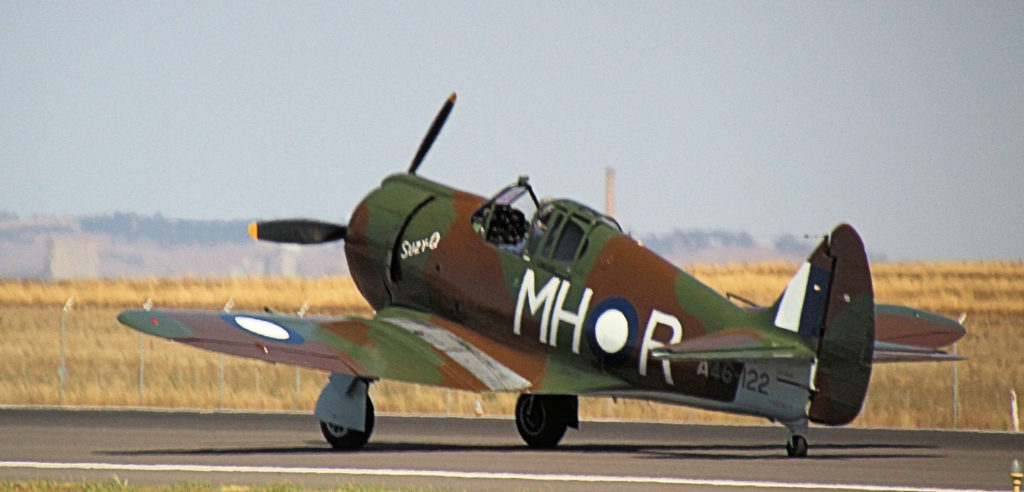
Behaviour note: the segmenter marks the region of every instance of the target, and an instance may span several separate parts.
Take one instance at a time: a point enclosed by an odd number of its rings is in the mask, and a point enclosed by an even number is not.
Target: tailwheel
[[[360,448],[366,444],[372,432],[374,424],[374,408],[371,400],[367,394],[365,399],[366,403],[365,431],[357,431],[331,423],[322,421],[320,423],[321,430],[323,435],[327,441],[335,450],[354,450]]]
[[[568,426],[576,424],[576,402],[575,397],[562,395],[544,395],[522,394],[518,399],[515,412],[517,428],[521,436],[528,445],[535,448],[552,448],[556,446],[564,435]]]
[[[808,445],[806,440],[802,435],[796,434],[792,434],[787,442],[786,447],[787,453],[789,457],[806,457],[808,452]]]

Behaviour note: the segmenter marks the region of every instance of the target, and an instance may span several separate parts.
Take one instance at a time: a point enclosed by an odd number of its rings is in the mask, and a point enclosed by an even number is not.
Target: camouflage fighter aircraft
[[[520,392],[514,416],[519,433],[530,447],[554,447],[569,427],[579,428],[577,395],[635,398],[764,417],[790,429],[786,450],[791,457],[807,455],[807,424],[844,425],[856,418],[865,398],[873,362],[957,359],[937,348],[954,342],[966,333],[960,322],[910,308],[875,304],[866,252],[857,232],[847,224],[836,227],[810,255],[771,307],[737,305],[639,244],[610,217],[569,199],[539,201],[525,177],[488,199],[423,178],[415,173],[456,101],[453,93],[433,122],[407,172],[389,176],[356,207],[347,225],[300,219],[262,221],[249,225],[253,238],[286,243],[314,244],[343,239],[352,278],[375,312],[374,317],[312,318],[265,313],[170,310],[129,310],[118,315],[121,323],[143,332],[213,351],[332,372],[314,408],[326,440],[336,449],[356,449],[366,444],[374,425],[374,411],[367,385],[380,378],[479,392]]]

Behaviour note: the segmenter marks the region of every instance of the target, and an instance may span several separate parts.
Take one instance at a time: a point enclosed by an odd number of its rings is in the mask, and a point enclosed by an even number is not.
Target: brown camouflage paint
[[[659,361],[641,354],[647,329],[652,329],[649,348],[672,344],[680,350],[804,345],[806,351],[817,347],[819,358],[808,415],[815,422],[838,425],[851,421],[859,411],[870,377],[875,325],[871,277],[861,240],[850,226],[840,226],[811,256],[808,262],[833,273],[821,342],[774,326],[773,315],[778,308],[742,309],[623,234],[569,202],[556,202],[589,221],[586,248],[572,264],[559,266],[541,257],[526,259],[485,242],[470,220],[487,199],[455,190],[411,174],[389,176],[355,208],[348,224],[345,249],[354,283],[378,313],[442,329],[474,347],[526,380],[531,391],[574,394],[625,389],[679,394],[726,402],[734,399],[737,385],[708,378],[707,361]],[[125,311],[118,320],[145,332],[216,351],[367,377],[381,377],[475,391],[487,391],[490,387],[464,366],[414,332],[382,318],[300,319],[295,317],[254,315],[301,333],[306,342],[299,347],[260,339],[233,327],[216,312],[171,312]],[[595,352],[585,332],[577,348],[573,339],[575,324],[570,320],[550,327],[558,336],[541,337],[543,309],[524,308],[519,335],[513,331],[528,269],[533,272],[534,293],[551,282],[560,293],[564,286],[564,313],[582,312],[581,326],[595,322],[597,307],[625,302],[636,312],[634,339],[613,357]],[[879,307],[878,331],[886,341],[933,346],[963,336],[962,327],[952,320],[899,307]],[[719,360],[720,369],[743,373],[742,361]],[[591,296],[585,310],[581,304],[588,288]],[[639,370],[646,359],[646,376]],[[558,304],[548,295],[543,302]],[[149,320],[160,317],[164,325]]]

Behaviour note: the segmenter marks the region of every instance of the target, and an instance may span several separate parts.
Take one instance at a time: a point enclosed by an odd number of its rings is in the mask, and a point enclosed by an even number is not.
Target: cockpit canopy
[[[473,227],[490,244],[509,253],[522,256],[526,259],[567,265],[585,254],[588,243],[586,239],[594,230],[602,230],[608,233],[621,234],[623,230],[614,219],[580,203],[566,199],[552,199],[538,200],[527,179],[524,175],[516,183],[505,188],[477,210],[472,217]]]

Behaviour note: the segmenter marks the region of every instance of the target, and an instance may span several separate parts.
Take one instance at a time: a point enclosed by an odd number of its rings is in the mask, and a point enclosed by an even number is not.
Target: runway
[[[793,490],[922,490],[963,489],[1008,490],[1010,460],[1024,457],[1024,437],[1018,434],[999,433],[811,428],[809,432],[810,456],[804,459],[788,459],[783,446],[787,431],[781,427],[746,427],[609,422],[583,422],[580,431],[571,430],[556,450],[532,450],[521,442],[511,419],[379,416],[370,444],[358,452],[333,452],[323,440],[311,415],[94,410],[0,409],[0,479],[109,480],[113,474],[132,483],[170,484],[184,481],[225,484],[294,483],[323,487],[353,483],[377,486],[410,486],[468,490],[621,490],[628,485],[631,490]]]

